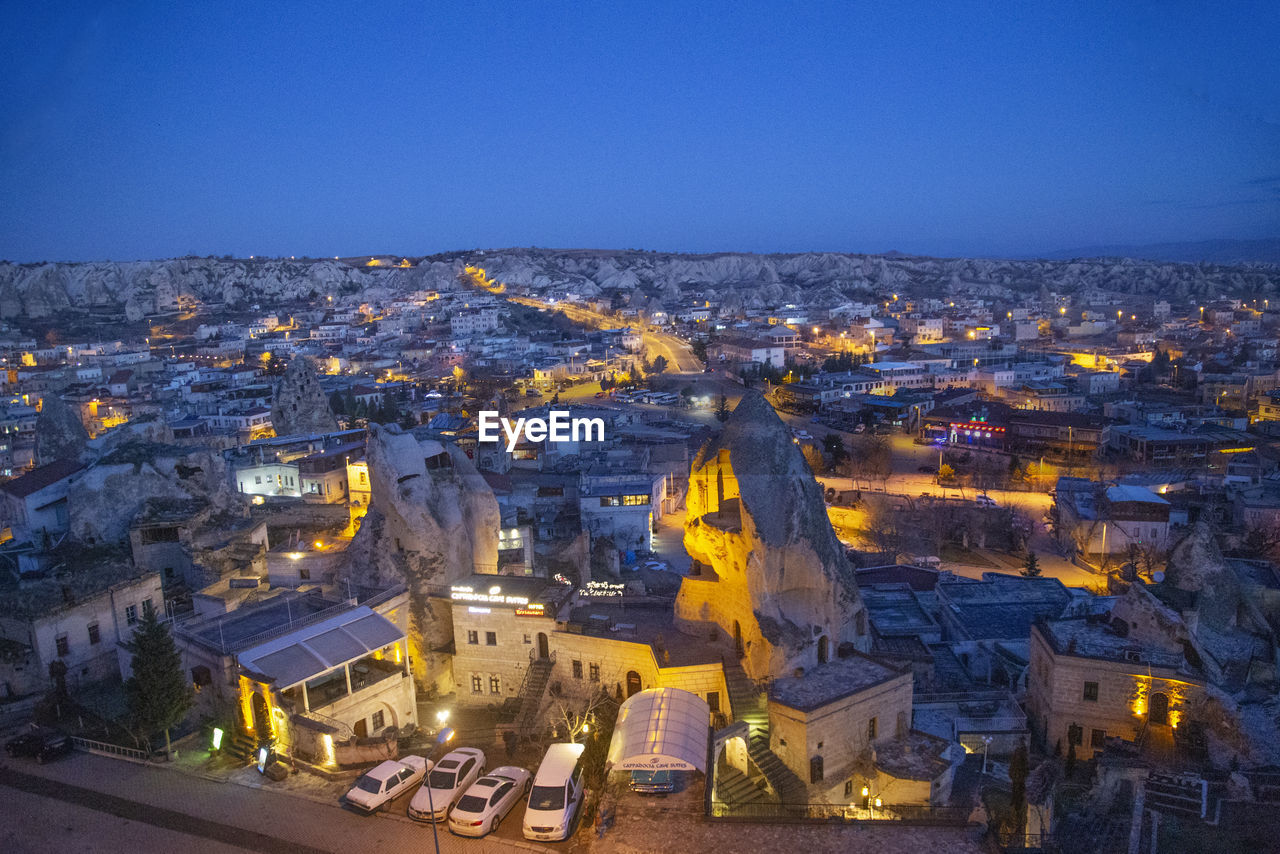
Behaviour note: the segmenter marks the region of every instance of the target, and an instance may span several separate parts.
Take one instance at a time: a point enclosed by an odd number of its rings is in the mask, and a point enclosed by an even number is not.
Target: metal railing
[[[962,826],[969,824],[970,808],[964,807],[921,805],[886,805],[866,808],[844,804],[799,804],[764,802],[754,802],[742,804],[728,804],[713,800],[708,818],[720,821],[787,823],[847,823],[852,824],[896,822],[900,824]]]
[[[73,736],[71,740],[73,745],[78,749],[94,754],[118,756],[144,762],[151,760],[151,754],[145,750],[126,747],[106,742],[101,742]]]

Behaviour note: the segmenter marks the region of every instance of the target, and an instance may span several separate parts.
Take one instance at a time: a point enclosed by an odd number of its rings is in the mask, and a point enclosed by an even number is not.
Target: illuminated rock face
[[[719,436],[705,445],[692,465],[684,544],[695,563],[693,572],[683,583],[676,604],[676,617],[684,630],[697,634],[713,623],[739,644],[747,674],[757,680],[793,675],[797,668],[810,668],[836,658],[842,643],[865,652],[870,646],[865,610],[850,567],[828,519],[820,488],[782,421],[760,395],[748,392]]]
[[[320,385],[316,372],[305,357],[295,357],[290,362],[275,389],[272,411],[272,425],[277,435],[284,436],[334,432],[339,428]]]
[[[463,452],[455,446],[418,439],[394,426],[370,425],[366,451],[371,489],[370,508],[346,553],[345,575],[353,581],[377,586],[401,582],[408,586],[411,618],[410,635],[414,673],[425,682],[437,681],[440,690],[451,690],[452,686],[439,681],[447,671],[444,660],[437,660],[429,650],[445,647],[452,639],[452,623],[448,601],[428,599],[430,595],[478,572],[496,572],[500,510],[491,489]]]

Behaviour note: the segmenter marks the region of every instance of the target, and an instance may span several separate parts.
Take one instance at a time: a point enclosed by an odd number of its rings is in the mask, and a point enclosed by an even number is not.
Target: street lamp
[[[982,775],[986,775],[987,771],[987,762],[989,746],[993,739],[991,736],[983,736],[984,748],[984,754],[982,771]]]
[[[434,763],[431,760],[437,749],[451,741],[455,734],[455,730],[451,728],[445,728],[437,735],[434,746],[428,757],[428,767],[427,774],[424,784],[427,789],[429,810],[431,810],[431,823],[435,850],[436,854],[440,853],[433,800],[431,792],[431,783],[430,778],[431,768]],[[444,712],[446,719],[448,714],[446,709]],[[441,715],[437,713],[437,719]]]

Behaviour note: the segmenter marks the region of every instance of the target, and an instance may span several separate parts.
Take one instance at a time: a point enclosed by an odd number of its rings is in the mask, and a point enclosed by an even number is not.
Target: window
[[[844,796],[847,798],[851,798],[853,795],[854,787],[854,783],[852,779],[850,779],[845,782],[844,789]]]
[[[309,568],[299,568],[299,576],[300,580],[311,580],[311,573]]]
[[[371,718],[371,727],[372,731],[376,732],[382,729],[385,725],[385,717],[383,711],[379,710],[379,711],[374,712]]]
[[[589,679],[593,682],[600,682],[600,668],[598,663],[591,663],[589,666]]]
[[[707,693],[706,701],[711,712],[715,713],[720,711],[719,695],[718,691],[713,691]]]
[[[134,625],[138,622],[137,611],[137,605],[128,605],[125,610],[125,616],[127,625]]]
[[[499,694],[501,689],[501,684],[500,677],[492,673],[489,678],[489,690],[491,694]]]
[[[173,567],[165,567],[163,573],[164,571],[164,578],[171,580],[175,577],[175,571]]]
[[[471,645],[478,645],[478,631],[474,630],[467,630],[467,643]]]
[[[494,632],[486,632],[486,646],[496,646],[497,642],[496,633]]]
[[[97,645],[100,641],[100,631],[98,623],[88,625],[88,639],[90,645]]]
[[[1099,686],[1097,682],[1091,682],[1087,681],[1084,683],[1083,694],[1083,699],[1087,701],[1098,702],[1098,690]]]
[[[1079,725],[1073,724],[1068,727],[1068,743],[1072,745],[1080,745],[1082,742],[1083,729]]]
[[[813,756],[810,761],[810,783],[817,783],[823,781],[823,760],[821,756]]]
[[[150,597],[142,602],[144,616],[151,616],[153,612],[153,603]]]
[[[255,476],[255,485],[261,485],[262,481],[262,479],[260,475],[256,475],[258,476]]]
[[[69,643],[66,634],[57,636],[55,640],[57,656],[62,657],[68,656],[69,650]]]
[[[531,635],[527,633],[523,635],[523,643],[527,645],[532,643]]]
[[[1090,744],[1092,748],[1100,749],[1104,747],[1106,734],[1104,730],[1098,729],[1092,729],[1091,734],[1091,739]]]
[[[202,665],[198,665],[191,669],[191,677],[193,685],[198,688],[210,685],[212,682],[212,674],[209,667]]]
[[[868,741],[872,741],[877,738],[878,721],[876,717],[872,717],[868,722],[867,731],[867,735]]]
[[[583,676],[582,662],[575,659],[572,663],[572,674],[575,679],[581,679]]]
[[[482,677],[478,674],[472,674],[471,679],[471,687],[472,693],[482,693]]]

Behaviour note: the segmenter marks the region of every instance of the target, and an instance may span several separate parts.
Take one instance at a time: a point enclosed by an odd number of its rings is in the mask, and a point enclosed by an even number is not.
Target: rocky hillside
[[[195,305],[245,307],[334,295],[357,295],[371,302],[417,289],[452,289],[464,264],[481,265],[492,278],[543,293],[572,292],[584,296],[621,292],[632,304],[705,295],[718,297],[732,308],[785,303],[808,304],[837,302],[900,289],[918,293],[1004,297],[1045,289],[1068,293],[1093,289],[1194,300],[1231,295],[1253,298],[1275,294],[1280,287],[1280,265],[1224,265],[1167,263],[1113,258],[1062,260],[941,259],[898,255],[855,255],[831,253],[780,255],[735,254],[683,255],[635,251],[509,249],[412,259],[414,267],[365,266],[363,261],[327,260],[182,258],[159,261],[25,264],[0,263],[0,318],[49,318],[67,310],[122,315],[131,320]]]

